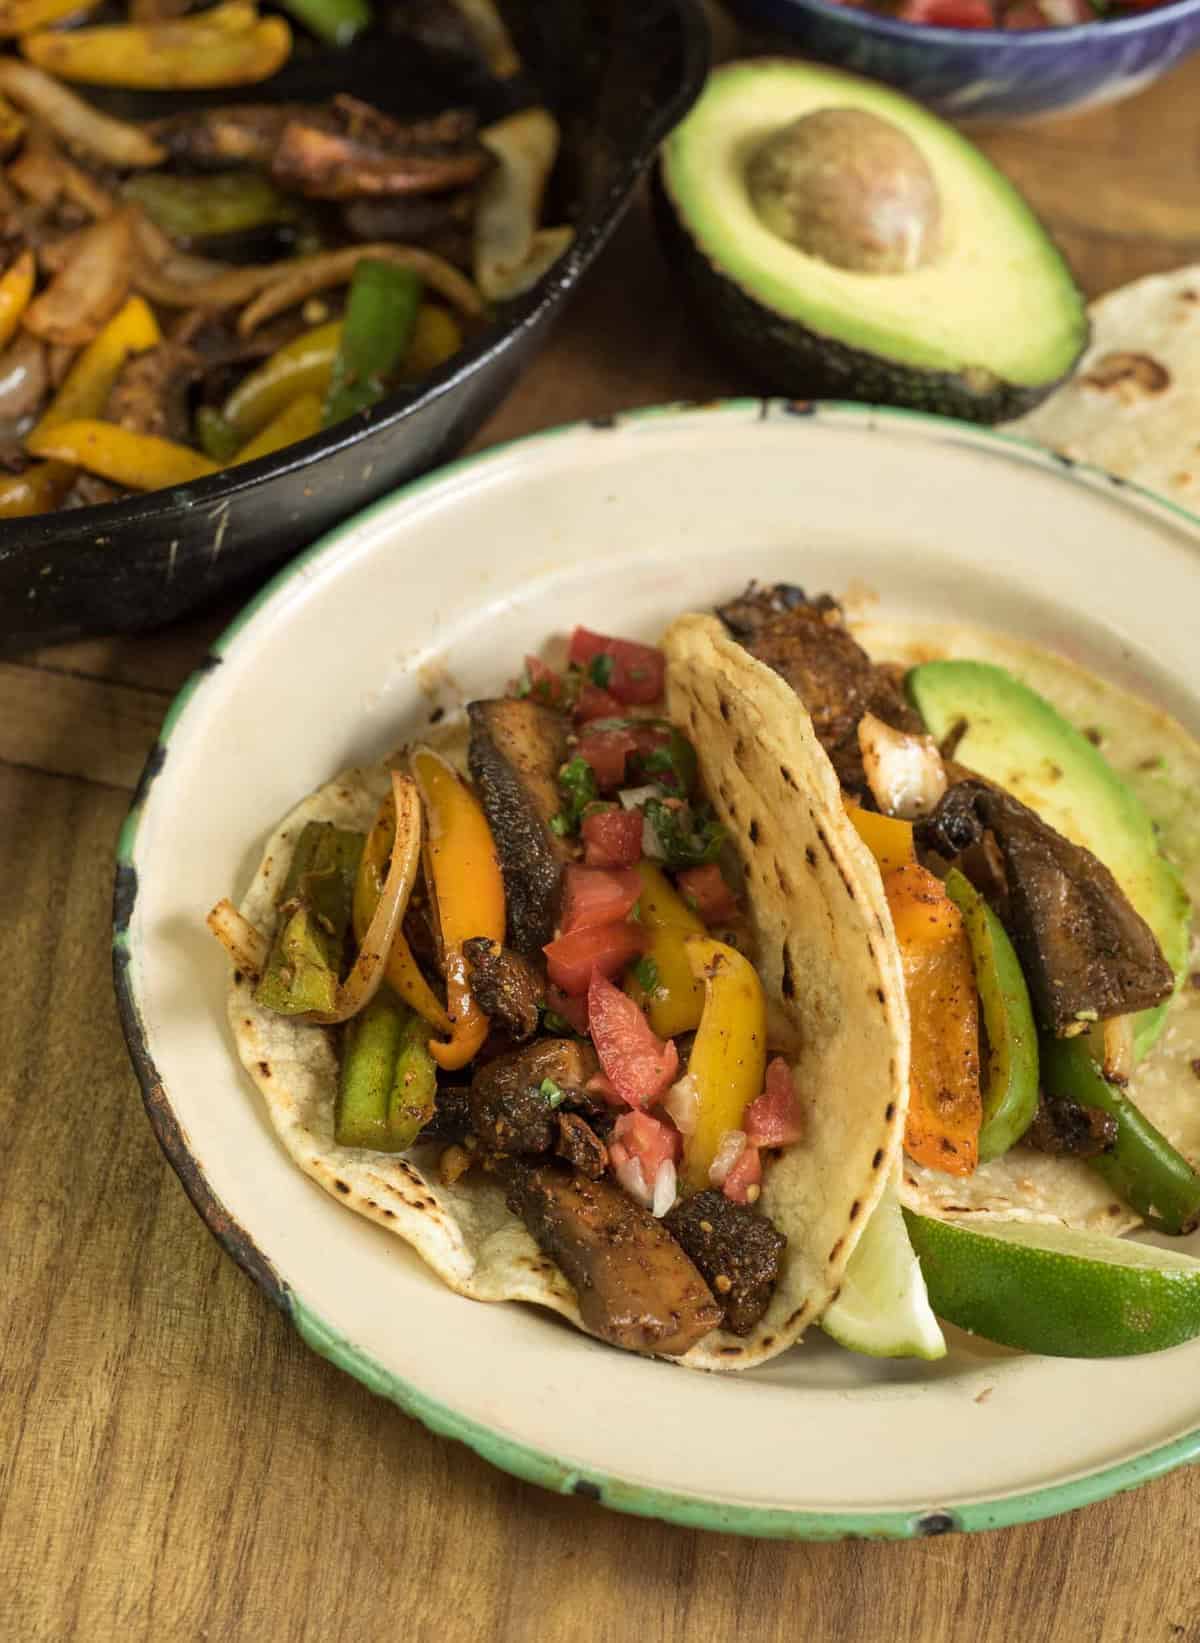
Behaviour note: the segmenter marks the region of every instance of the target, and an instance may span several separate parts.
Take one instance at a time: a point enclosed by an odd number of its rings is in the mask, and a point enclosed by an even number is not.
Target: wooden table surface
[[[76,643],[0,664],[0,1635],[5,1640],[252,1643],[389,1637],[574,1643],[578,1640],[854,1639],[1091,1640],[1200,1640],[1197,1490],[1189,1470],[1047,1524],[915,1543],[784,1544],[739,1540],[616,1516],[582,1499],[556,1497],[495,1471],[461,1446],[435,1437],[314,1355],[210,1238],[154,1144],[118,1029],[109,978],[109,909],[114,841],[145,755],[171,696],[232,612],[227,609],[157,636]],[[1088,293],[1200,257],[1200,56],[1133,102],[1069,121],[981,136],[1051,225]],[[739,381],[684,327],[640,206],[592,274],[555,341],[479,439],[480,446],[566,419],[662,400],[738,391]]]

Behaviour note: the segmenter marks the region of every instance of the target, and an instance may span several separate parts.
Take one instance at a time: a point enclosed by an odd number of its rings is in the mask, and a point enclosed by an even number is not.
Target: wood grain
[[[423,1429],[305,1350],[290,1328],[212,1242],[155,1148],[117,1028],[107,969],[112,843],[169,694],[200,659],[230,612],[217,611],[163,635],[61,646],[0,668],[0,1504],[0,1639],[5,1643],[310,1643],[387,1638],[533,1643],[885,1640],[1200,1642],[1196,1486],[1189,1470],[1064,1519],[1003,1532],[902,1544],[758,1544],[625,1518],[518,1483]],[[1078,120],[981,136],[1044,213],[1090,291],[1197,254],[1200,243],[1200,58],[1133,103]],[[481,445],[568,418],[662,400],[737,391],[738,379],[681,317],[640,208],[595,271],[554,343],[481,436]]]

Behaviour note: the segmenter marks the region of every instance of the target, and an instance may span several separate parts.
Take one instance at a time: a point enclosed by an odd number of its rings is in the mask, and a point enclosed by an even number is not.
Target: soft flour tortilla
[[[907,1014],[891,923],[872,861],[844,816],[833,771],[785,683],[732,643],[711,617],[688,617],[675,624],[666,639],[669,715],[695,740],[705,787],[737,847],[759,945],[759,964],[781,1039],[791,1046],[807,1122],[804,1137],[767,1166],[760,1205],[789,1238],[784,1272],[765,1318],[748,1339],[714,1331],[678,1361],[697,1368],[732,1371],[763,1362],[792,1344],[827,1305],[899,1155],[908,1087]],[[337,1066],[327,1033],[257,1008],[250,979],[235,976],[229,999],[230,1019],[241,1060],[258,1087],[282,1142],[300,1168],[344,1204],[402,1237],[453,1290],[477,1300],[524,1300],[547,1307],[581,1327],[574,1291],[504,1204],[504,1191],[476,1170],[449,1188],[439,1180],[435,1143],[396,1158],[336,1145],[333,1132]],[[386,768],[351,770],[304,801],[273,836],[241,910],[268,937],[295,842],[305,822],[316,819],[366,831],[389,784]]]
[[[943,657],[974,659],[1003,666],[1051,701],[1076,727],[1099,731],[1104,757],[1138,794],[1159,827],[1162,850],[1179,871],[1193,908],[1200,906],[1200,820],[1195,803],[1200,790],[1200,746],[1169,715],[1062,658],[1019,641],[971,627],[868,621],[852,623],[855,635],[875,659],[911,664]],[[1139,1217],[1109,1191],[1102,1179],[1081,1161],[1050,1157],[1020,1145],[963,1180],[903,1160],[902,1199],[911,1207],[952,1220],[989,1212],[1027,1221],[1057,1221],[1079,1228],[1121,1232],[1139,1224]],[[1128,1089],[1133,1100],[1194,1166],[1200,1167],[1200,1081],[1192,1063],[1200,1054],[1200,988],[1185,981],[1170,1004],[1163,1036],[1136,1069]],[[1200,933],[1193,918],[1190,972],[1200,971]]]
[[[1090,306],[1091,344],[1069,381],[1029,415],[1006,425],[1006,431],[1019,434],[1072,459],[1084,461],[1142,485],[1194,510],[1200,507],[1200,451],[1196,442],[1200,423],[1200,265],[1146,278],[1109,293]]]

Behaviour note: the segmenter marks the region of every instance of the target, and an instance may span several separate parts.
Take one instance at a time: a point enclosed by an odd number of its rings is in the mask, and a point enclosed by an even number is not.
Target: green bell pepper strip
[[[390,1153],[408,1150],[433,1115],[436,1095],[436,1067],[427,1047],[428,1023],[384,986],[369,1004],[347,1022],[342,1037],[338,1088],[335,1109],[335,1136],[336,1144]]]
[[[1027,987],[1015,951],[997,916],[961,871],[952,868],[945,880],[945,890],[962,915],[970,946],[988,1045],[988,1053],[978,1157],[981,1163],[1002,1155],[1023,1136],[1035,1117],[1038,1099],[1038,1053],[1037,1036]]]
[[[280,6],[318,38],[333,46],[347,46],[372,22],[372,12],[367,0],[279,0]]]
[[[399,1150],[392,1142],[388,1119],[389,1100],[404,1023],[401,1005],[382,987],[373,1000],[346,1024],[342,1034],[340,1068],[335,1107],[335,1140],[338,1145],[386,1152]]]
[[[400,1005],[403,1014],[398,1053],[388,1101],[388,1124],[391,1143],[389,1150],[405,1150],[415,1142],[420,1132],[433,1116],[435,1105],[437,1068],[428,1048],[429,1024],[408,1005]]]
[[[202,404],[196,411],[194,421],[196,441],[202,450],[210,459],[223,465],[230,461],[242,443],[237,432],[216,407]]]
[[[390,378],[401,365],[414,333],[424,282],[412,271],[378,259],[364,258],[356,265],[350,286],[338,352],[335,358],[323,418],[327,427],[377,403],[388,390]]]
[[[300,835],[286,879],[280,905],[280,919],[266,967],[253,996],[260,1006],[288,1016],[330,1011],[335,1007],[357,868],[364,844],[364,836],[324,823],[308,823]]]
[[[1040,1049],[1041,1075],[1046,1094],[1109,1113],[1117,1122],[1117,1139],[1109,1151],[1087,1158],[1087,1162],[1125,1202],[1164,1233],[1185,1234],[1200,1224],[1200,1176],[1125,1094],[1106,1081],[1080,1038],[1063,1039],[1042,1035]]]
[[[174,239],[191,240],[236,233],[265,226],[292,222],[297,216],[297,203],[262,175],[253,171],[235,171],[204,176],[186,176],[149,172],[130,178],[123,186],[123,195],[141,207],[153,223]]]

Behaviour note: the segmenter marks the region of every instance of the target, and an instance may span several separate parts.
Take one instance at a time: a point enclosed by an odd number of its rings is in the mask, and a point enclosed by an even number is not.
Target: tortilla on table
[[[775,1036],[789,1050],[804,1111],[805,1134],[766,1167],[759,1206],[789,1238],[784,1267],[769,1308],[750,1337],[714,1330],[678,1361],[697,1368],[736,1371],[763,1362],[793,1344],[828,1304],[898,1157],[908,1098],[908,1014],[890,918],[872,861],[842,809],[836,776],[785,682],[730,641],[714,618],[693,615],[676,622],[666,636],[668,712],[695,744],[704,787],[738,854]],[[503,1187],[474,1170],[450,1187],[439,1179],[439,1144],[421,1144],[399,1157],[340,1147],[334,1142],[335,1054],[325,1030],[271,1013],[254,1004],[252,978],[234,973],[228,1010],[239,1056],[262,1095],[273,1125],[292,1159],[337,1200],[403,1238],[454,1291],[480,1301],[519,1300],[537,1303],[582,1326],[573,1289],[506,1205]],[[367,831],[389,784],[386,766],[348,771],[299,804],[271,839],[240,910],[269,938],[295,841],[308,820]]]
[[[1071,378],[1033,412],[1006,425],[1005,431],[1023,436],[1072,459],[1089,463],[1146,487],[1195,512],[1200,503],[1200,265],[1135,281],[1098,299],[1090,306],[1091,342]]]

